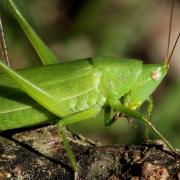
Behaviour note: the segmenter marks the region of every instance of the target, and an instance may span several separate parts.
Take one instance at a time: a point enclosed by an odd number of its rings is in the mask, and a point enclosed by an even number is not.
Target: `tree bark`
[[[84,179],[101,179],[118,180],[127,179],[136,180],[140,179],[159,180],[180,179],[180,155],[169,151],[161,144],[146,143],[138,145],[127,145],[123,146],[117,145],[99,146],[87,139],[67,131],[66,130],[66,135],[71,145],[73,151],[76,157],[79,168],[79,173],[74,173],[69,162],[65,151],[62,142],[58,129],[55,125],[53,125],[40,128],[7,136],[9,137],[7,138],[0,136],[0,179],[34,179],[32,180],[41,179]]]

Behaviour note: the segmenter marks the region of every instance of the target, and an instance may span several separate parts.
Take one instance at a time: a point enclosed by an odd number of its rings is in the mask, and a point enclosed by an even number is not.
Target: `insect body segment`
[[[168,70],[164,65],[165,64],[160,65],[156,64],[149,64],[147,65],[143,65],[143,69],[141,74],[136,84],[129,94],[129,102],[130,100],[129,107],[132,109],[136,109],[140,107],[150,96],[153,93],[167,73],[167,69]]]
[[[142,62],[137,60],[132,60],[115,58],[107,57],[96,57],[92,59],[92,61],[94,65],[102,74],[100,89],[107,99],[107,103],[112,106],[111,102],[115,99],[118,100],[132,89],[142,71]]]

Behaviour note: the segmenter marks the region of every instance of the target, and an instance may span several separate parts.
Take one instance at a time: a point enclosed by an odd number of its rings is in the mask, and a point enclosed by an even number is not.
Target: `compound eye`
[[[161,75],[161,72],[158,70],[151,73],[151,78],[156,81],[160,79]]]

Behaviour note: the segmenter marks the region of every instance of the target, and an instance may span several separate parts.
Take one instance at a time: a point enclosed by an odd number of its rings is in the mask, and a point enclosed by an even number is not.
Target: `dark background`
[[[166,53],[168,34],[171,0],[86,0],[82,1],[78,0],[33,0],[29,1],[25,0],[15,0],[15,2],[33,27],[48,45],[63,62],[80,58],[97,56],[112,56],[126,58],[134,58],[142,60],[145,63],[159,63],[163,61]],[[180,78],[180,43],[179,43],[174,54],[170,70],[168,75],[153,95],[155,101],[153,115],[153,121],[157,127],[170,141],[175,147],[180,148]],[[86,122],[73,125],[69,128],[104,144],[115,143],[121,143],[125,144],[142,142],[143,136],[143,125],[135,122],[139,128],[132,128],[127,121],[123,119],[118,121],[110,127],[105,127],[100,114],[96,119],[90,120]],[[8,50],[9,55],[13,68],[18,69],[42,65],[35,52],[29,43],[24,34],[10,13],[5,0],[0,0],[0,11],[3,23]],[[179,1],[175,1],[173,22],[172,29],[172,45],[180,29],[180,5]]]

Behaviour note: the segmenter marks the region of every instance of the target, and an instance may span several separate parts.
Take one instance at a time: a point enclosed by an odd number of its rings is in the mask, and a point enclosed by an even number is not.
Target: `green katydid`
[[[63,127],[77,122],[86,120],[97,115],[104,107],[105,111],[105,125],[110,125],[115,120],[110,117],[110,113],[111,109],[135,118],[144,122],[162,139],[171,150],[175,150],[151,123],[146,116],[136,111],[140,108],[143,103],[148,100],[150,96],[155,90],[167,73],[174,48],[170,54],[168,44],[168,53],[165,61],[161,64],[144,64],[139,60],[114,58],[110,57],[98,57],[83,59],[66,63],[58,63],[57,59],[33,30],[21,14],[15,5],[12,0],[7,0],[10,7],[17,20],[26,34],[45,66],[22,70],[15,72],[0,60],[0,67],[5,73],[0,75],[0,131],[29,126],[32,126],[50,121],[59,118],[58,124],[61,132],[65,147],[74,170],[77,170],[76,161],[64,134]],[[170,12],[172,16],[173,7]],[[174,46],[175,48],[179,35]]]

